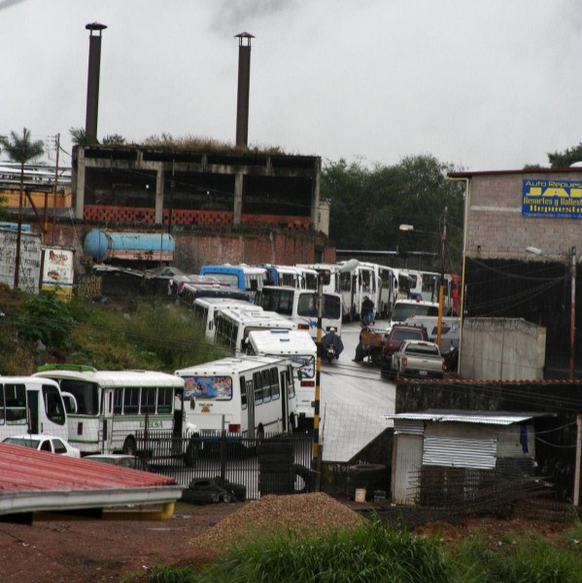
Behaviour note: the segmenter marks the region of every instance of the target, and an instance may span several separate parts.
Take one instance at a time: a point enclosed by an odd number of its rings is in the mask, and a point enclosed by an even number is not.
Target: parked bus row
[[[184,369],[171,374],[149,371],[97,371],[91,367],[71,365],[45,365],[35,375],[27,377],[3,377],[0,383],[0,439],[27,434],[49,434],[66,440],[84,455],[99,453],[138,454],[138,435],[148,431],[161,431],[175,439],[174,444],[183,444],[183,449],[171,452],[189,464],[196,463],[188,444],[200,443],[200,438],[225,431],[245,437],[262,437],[266,434],[292,433],[299,423],[296,401],[295,378],[311,380],[314,374],[315,346],[308,337],[313,346],[308,354],[287,355],[275,347],[272,355],[258,354],[223,359]],[[261,350],[255,342],[253,350]]]
[[[256,266],[240,265],[207,265],[202,267],[200,274],[214,277],[224,282],[228,282],[242,291],[251,295],[254,302],[264,288],[273,286],[305,290],[317,291],[318,275],[323,271],[329,272],[329,282],[323,286],[324,293],[337,293],[340,297],[343,319],[352,321],[360,318],[361,305],[367,295],[375,304],[375,319],[386,319],[390,317],[395,302],[400,299],[414,299],[419,298],[425,301],[438,301],[441,275],[436,272],[412,270],[389,267],[369,262],[352,261],[333,264],[316,263],[291,266],[263,265]],[[444,312],[448,317],[458,315],[459,307],[459,277],[449,274],[444,274],[443,298]]]

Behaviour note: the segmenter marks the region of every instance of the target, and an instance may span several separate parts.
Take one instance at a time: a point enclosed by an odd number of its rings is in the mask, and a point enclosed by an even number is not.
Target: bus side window
[[[247,384],[244,376],[240,376],[240,383],[241,405],[241,409],[244,409],[243,410],[247,408]]]
[[[6,422],[18,422],[26,420],[26,390],[25,385],[15,384],[5,384],[6,410]]]
[[[122,414],[123,408],[123,397],[124,391],[121,387],[120,389],[116,390],[114,394],[114,404],[113,413],[116,414]]]
[[[167,413],[171,413],[172,409],[174,393],[174,389],[170,387],[164,388],[158,388],[157,407],[157,412],[161,414]]]
[[[270,370],[264,370],[261,375],[262,379],[263,395],[263,402],[271,402],[271,389]]]
[[[262,383],[262,378],[260,373],[256,372],[257,373],[253,373],[254,393],[255,404],[258,405],[262,403],[263,396]]]
[[[138,413],[139,409],[140,395],[140,389],[135,387],[130,388],[124,388],[124,414],[133,414]]]
[[[280,390],[278,374],[277,368],[270,368],[269,371],[270,376],[271,394],[274,401],[280,398]]]
[[[4,390],[4,386],[0,384],[0,425],[3,425],[5,422],[5,409]]]
[[[141,413],[155,413],[156,401],[156,393],[157,389],[154,387],[143,387],[141,390],[141,396],[140,401]]]

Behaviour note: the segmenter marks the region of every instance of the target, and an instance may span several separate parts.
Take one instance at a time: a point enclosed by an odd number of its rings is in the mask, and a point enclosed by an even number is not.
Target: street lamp
[[[440,350],[441,340],[442,322],[444,307],[444,295],[445,273],[445,257],[446,235],[446,225],[448,208],[445,207],[444,212],[442,234],[440,235],[441,239],[441,268],[438,300],[439,306],[438,312],[437,335],[437,344]],[[410,232],[414,232],[415,230],[413,225],[407,224],[402,224],[398,226],[400,231]],[[421,233],[426,233],[422,231],[415,231]]]
[[[576,291],[576,247],[572,246],[569,251],[569,256],[568,263],[570,274],[570,285],[571,289],[570,304],[570,336],[569,359],[569,376],[570,380],[575,380],[575,317],[576,299],[575,295]],[[531,246],[525,248],[527,252],[537,255],[543,255],[543,251],[541,249]]]

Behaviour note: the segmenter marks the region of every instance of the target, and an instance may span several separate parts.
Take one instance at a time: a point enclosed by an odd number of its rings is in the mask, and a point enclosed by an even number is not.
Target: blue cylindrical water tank
[[[140,256],[146,257],[150,255],[154,258],[156,253],[171,254],[175,252],[175,243],[170,234],[162,233],[108,232],[99,229],[93,229],[86,235],[83,245],[85,255],[93,258],[99,262],[109,258],[120,257],[129,259],[131,254],[136,255],[136,260]]]

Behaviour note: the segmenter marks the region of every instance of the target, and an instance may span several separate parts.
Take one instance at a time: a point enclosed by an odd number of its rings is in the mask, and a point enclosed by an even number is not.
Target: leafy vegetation
[[[447,271],[460,272],[464,184],[446,179],[446,173],[456,170],[453,166],[439,161],[431,155],[405,157],[399,164],[392,166],[375,165],[370,168],[361,161],[347,163],[345,159],[327,164],[322,171],[320,198],[331,200],[330,235],[339,249],[364,249],[375,250],[396,249],[401,252],[424,251],[435,253],[435,270],[440,270],[442,258],[442,235],[445,226],[444,213],[447,207],[447,252],[445,256],[445,267]],[[401,224],[414,226],[414,231],[404,232],[398,229]]]
[[[278,536],[239,546],[213,563],[206,564],[199,568],[158,566],[147,574],[147,583],[247,583],[258,581],[265,583],[299,583],[316,581],[320,583],[375,583],[379,581],[390,583],[519,583],[576,583],[582,580],[582,559],[577,548],[571,546],[580,532],[579,526],[559,545],[554,545],[538,536],[525,534],[520,538],[503,538],[493,542],[478,533],[466,537],[456,546],[446,546],[437,532],[429,538],[421,538],[376,520],[354,532],[337,531],[324,535],[298,540],[291,534]],[[144,581],[143,574],[138,580]]]
[[[582,142],[574,147],[566,149],[562,152],[557,151],[552,153],[548,153],[548,158],[552,168],[566,168],[576,162],[582,162]]]
[[[33,141],[30,130],[24,128],[21,136],[14,132],[10,132],[10,138],[5,136],[0,136],[0,145],[12,161],[21,163],[23,165],[29,161],[39,158],[44,154],[44,146],[42,140]]]
[[[283,155],[287,153],[280,147],[264,145],[237,146],[232,143],[219,141],[213,138],[188,135],[176,137],[165,133],[150,136],[137,144],[146,147],[167,150],[177,150],[201,152],[228,153],[242,153],[272,155]],[[71,127],[69,131],[73,144],[78,145],[90,145],[84,128]],[[105,136],[100,143],[105,146],[121,146],[129,144],[128,140],[120,134],[112,134]]]
[[[173,373],[177,369],[226,356],[225,350],[206,341],[204,334],[196,325],[192,313],[181,306],[176,306],[164,300],[139,300],[129,309],[123,309],[118,306],[97,304],[77,297],[67,304],[53,294],[47,292],[32,296],[0,288],[0,309],[5,315],[0,321],[0,374],[32,374],[40,363],[50,362],[84,364],[103,370],[148,369]]]

